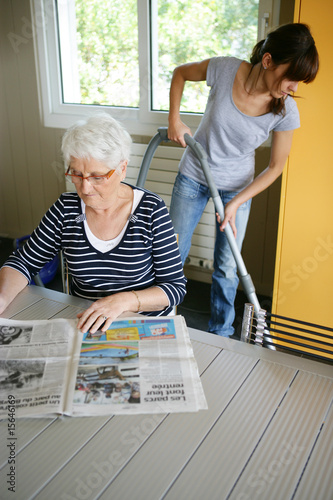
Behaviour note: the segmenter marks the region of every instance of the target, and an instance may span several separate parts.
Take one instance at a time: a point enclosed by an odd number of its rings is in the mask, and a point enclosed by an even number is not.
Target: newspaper
[[[0,418],[7,417],[10,409],[14,404],[16,416],[53,416],[57,414],[76,416],[122,414],[192,412],[208,408],[184,318],[180,315],[162,318],[130,317],[115,321],[106,332],[82,333],[77,329],[75,320],[58,319],[41,321],[20,321],[0,319]]]

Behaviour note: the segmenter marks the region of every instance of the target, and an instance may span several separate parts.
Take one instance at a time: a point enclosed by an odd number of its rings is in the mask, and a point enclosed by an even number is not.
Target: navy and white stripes
[[[92,300],[121,291],[144,289],[153,286],[158,286],[165,292],[169,299],[170,306],[163,311],[147,313],[149,315],[164,315],[169,313],[174,306],[182,302],[186,292],[186,279],[184,275],[175,235],[169,214],[163,200],[155,194],[143,189],[144,194],[132,217],[120,243],[110,251],[103,253],[94,248],[87,238],[80,215],[82,215],[80,199],[76,193],[64,193],[47,212],[38,226],[22,249],[17,249],[4,265],[20,271],[29,280],[62,249],[72,278],[72,294]]]

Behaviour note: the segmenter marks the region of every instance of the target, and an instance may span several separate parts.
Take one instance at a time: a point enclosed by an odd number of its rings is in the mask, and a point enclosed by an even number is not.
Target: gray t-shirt
[[[297,129],[300,125],[299,115],[296,103],[291,97],[287,97],[285,103],[285,114],[274,115],[272,112],[256,117],[245,115],[235,106],[232,96],[232,90],[235,77],[242,60],[231,57],[215,57],[210,60],[207,70],[207,85],[211,87],[206,109],[194,138],[201,144],[207,153],[210,167],[217,188],[229,191],[240,191],[252,182],[254,174],[255,150],[267,139],[271,131],[281,131]],[[204,185],[207,185],[200,163],[189,148],[187,148],[180,162],[180,172]]]

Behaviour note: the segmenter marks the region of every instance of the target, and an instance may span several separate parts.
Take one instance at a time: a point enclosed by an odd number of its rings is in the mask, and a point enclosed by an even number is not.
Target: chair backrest
[[[259,314],[255,315],[253,304],[245,304],[242,327],[241,340],[274,350],[290,352],[299,355],[333,363],[333,329],[331,328],[306,322],[300,320],[272,314],[264,310],[260,310]]]
[[[68,265],[63,253],[62,249],[59,254],[60,258],[61,272],[62,285],[63,293],[70,294],[71,292],[71,279],[70,274],[68,269]]]

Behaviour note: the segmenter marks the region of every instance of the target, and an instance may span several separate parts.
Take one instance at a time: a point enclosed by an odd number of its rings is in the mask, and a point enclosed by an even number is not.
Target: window
[[[152,87],[152,110],[169,110],[168,91],[173,69],[177,66],[186,62],[197,61],[220,55],[231,56],[248,59],[257,40],[258,34],[258,6],[259,0],[203,0],[199,2],[163,0],[152,2],[151,23],[152,41],[152,73],[154,77]],[[204,111],[209,90],[205,82],[195,83],[187,82],[183,97],[181,111],[195,113]]]
[[[69,0],[65,3],[60,1],[56,3],[57,24],[60,49],[59,53],[62,72],[62,101],[67,104],[71,103],[93,105],[93,104],[110,106],[139,108],[139,74],[137,0],[115,0],[111,2],[106,0]]]
[[[154,134],[158,126],[167,125],[168,96],[172,71],[179,64],[220,55],[231,55],[247,58],[258,37],[258,20],[259,0],[203,0],[199,2],[179,0],[100,0],[33,0],[33,24],[42,110],[45,126],[65,128],[92,109],[103,107],[116,118],[120,119],[132,134],[149,135]],[[188,113],[186,119],[189,126],[196,126],[204,109],[209,89],[201,82],[186,85],[181,111]]]

